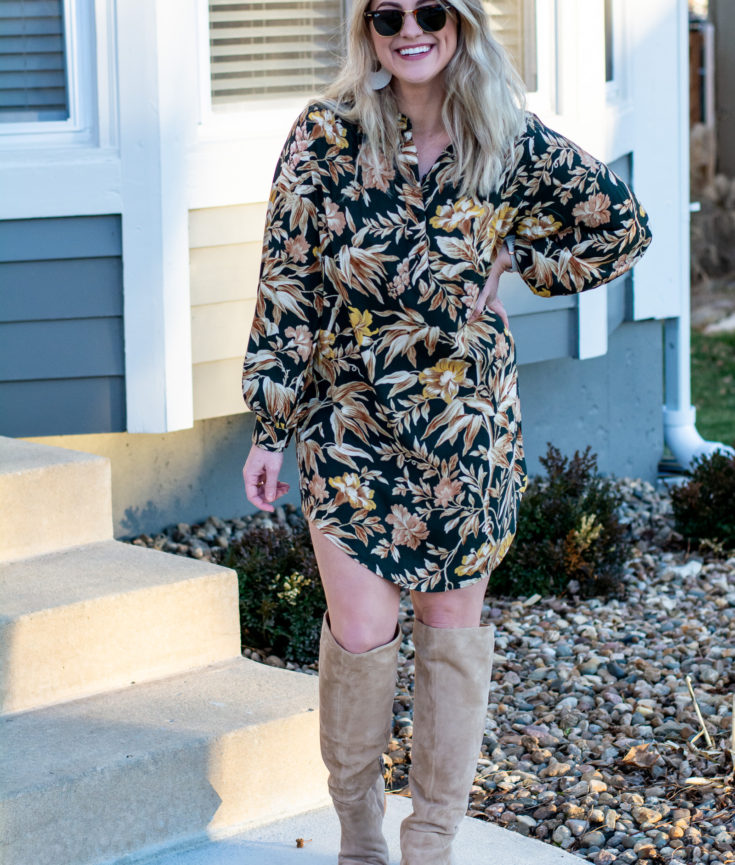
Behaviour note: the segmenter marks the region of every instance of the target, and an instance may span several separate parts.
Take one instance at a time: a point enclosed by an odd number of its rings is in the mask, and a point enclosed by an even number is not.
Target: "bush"
[[[696,542],[709,541],[730,549],[735,547],[735,458],[716,451],[712,456],[695,459],[689,483],[672,489],[671,498],[676,528],[685,538]]]
[[[507,595],[556,594],[563,592],[571,581],[577,581],[579,594],[586,597],[609,592],[619,585],[624,558],[624,530],[616,513],[623,499],[612,482],[597,474],[597,457],[588,448],[581,454],[577,450],[571,459],[564,458],[560,451],[549,444],[546,456],[540,460],[548,475],[530,480],[519,511],[517,536],[509,552],[491,577],[490,586],[493,591]]]
[[[241,631],[243,647],[264,649],[286,660],[302,664],[314,662],[317,658],[322,618],[326,603],[306,522],[302,518],[295,527],[275,522],[272,528],[256,524],[238,541],[231,546],[225,563],[236,570],[238,576]]]

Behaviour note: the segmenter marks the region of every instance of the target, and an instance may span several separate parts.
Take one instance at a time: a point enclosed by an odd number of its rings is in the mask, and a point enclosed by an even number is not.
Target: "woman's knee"
[[[485,578],[465,588],[438,593],[428,593],[412,592],[411,596],[416,618],[427,626],[437,628],[462,628],[479,626],[488,578]]]
[[[429,604],[418,609],[414,606],[416,618],[425,625],[435,628],[452,628],[475,627],[479,625],[480,615],[462,608],[450,607],[445,607],[433,604]]]
[[[365,611],[365,607],[357,608],[352,604],[346,604],[328,598],[328,607],[330,628],[335,639],[345,650],[355,654],[363,653],[391,642],[396,634],[398,614],[398,604],[384,605],[380,608]]]
[[[329,614],[330,628],[334,637],[341,646],[352,653],[362,653],[390,642],[395,636],[400,596],[398,587],[375,574],[342,550],[311,523],[310,528],[320,575],[325,592]]]
[[[362,654],[391,642],[396,635],[396,623],[385,622],[373,627],[359,620],[351,619],[336,619],[330,627],[335,640],[347,651],[353,654]],[[330,610],[330,623],[333,618]]]

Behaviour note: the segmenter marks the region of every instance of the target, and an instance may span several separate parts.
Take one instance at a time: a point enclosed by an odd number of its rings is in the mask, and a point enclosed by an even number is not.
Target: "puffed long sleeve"
[[[534,293],[543,296],[565,295],[594,288],[619,276],[633,267],[642,256],[651,241],[647,215],[629,187],[608,168],[565,137],[549,129],[534,115],[529,115],[527,128],[516,144],[509,186],[506,191],[514,206],[515,220],[511,231],[515,236],[515,256],[521,276]]]
[[[270,451],[282,451],[287,445],[297,425],[307,383],[321,316],[322,302],[322,276],[319,226],[322,194],[318,171],[319,145],[323,142],[306,109],[296,121],[283,148],[275,174],[268,206],[261,267],[255,314],[243,368],[242,385],[245,402],[256,415],[252,443]]]

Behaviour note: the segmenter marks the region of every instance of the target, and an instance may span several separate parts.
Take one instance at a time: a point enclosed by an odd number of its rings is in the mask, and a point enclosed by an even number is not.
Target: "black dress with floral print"
[[[256,310],[244,366],[243,391],[246,403],[256,414],[253,444],[278,452],[296,435],[303,513],[339,547],[377,574],[401,586],[420,591],[444,591],[465,586],[487,575],[505,555],[515,534],[518,505],[526,483],[513,339],[498,315],[487,310],[472,324],[467,320],[502,242],[512,233],[521,276],[534,293],[547,296],[575,293],[599,286],[632,268],[651,241],[646,214],[628,187],[606,167],[529,113],[525,132],[516,141],[498,190],[486,199],[462,197],[446,177],[455,155],[450,144],[421,180],[409,120],[401,116],[402,145],[396,164],[374,168],[361,159],[361,131],[317,103],[299,116],[281,154],[270,197]]]

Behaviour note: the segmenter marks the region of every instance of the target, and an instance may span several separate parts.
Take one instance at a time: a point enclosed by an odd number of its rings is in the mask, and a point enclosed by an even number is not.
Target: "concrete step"
[[[239,826],[266,823],[327,804],[326,775],[318,751],[317,677],[273,668],[241,658],[201,670],[95,697],[0,719],[0,859],[4,865],[87,865],[118,860],[158,845],[184,843]]]
[[[224,837],[186,849],[182,848],[151,852],[144,858],[118,860],[117,865],[137,863],[148,865],[336,865],[339,840],[339,828],[336,816],[331,806],[305,813],[228,837]],[[454,846],[454,862],[475,865],[581,865],[579,857],[555,847],[483,821],[467,817],[462,821]],[[400,821],[411,811],[411,800],[401,796],[390,796],[383,828],[390,850],[390,865],[398,865],[401,859],[398,842]],[[297,847],[296,841],[299,837],[305,841],[303,848]]]
[[[0,712],[18,712],[180,672],[240,655],[237,579],[233,571],[206,563],[113,541],[106,541],[0,565]]]
[[[111,483],[110,465],[108,459],[88,454],[0,436],[0,561],[8,561],[73,546],[112,538]]]

